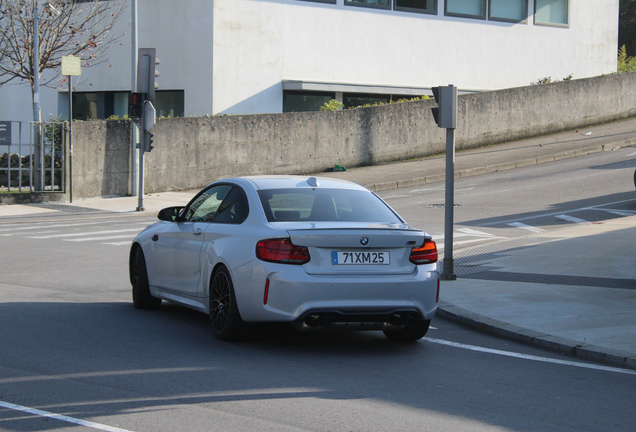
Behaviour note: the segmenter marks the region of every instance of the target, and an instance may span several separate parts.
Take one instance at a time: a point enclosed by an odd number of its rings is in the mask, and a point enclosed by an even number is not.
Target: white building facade
[[[180,0],[138,0],[138,47],[155,48],[160,59],[156,106],[158,116],[197,116],[223,114],[277,113],[292,111],[315,110],[330,99],[338,99],[348,106],[431,94],[431,86],[454,84],[462,92],[484,91],[528,85],[541,79],[585,78],[616,72],[619,0]],[[107,62],[84,70],[75,89],[73,117],[78,119],[105,118],[126,113],[132,78],[130,14],[125,14],[116,31],[129,33],[109,49]],[[32,120],[32,110],[29,85],[5,85],[0,90],[0,120]],[[42,117],[68,116],[68,95],[65,87],[58,89],[41,88]]]

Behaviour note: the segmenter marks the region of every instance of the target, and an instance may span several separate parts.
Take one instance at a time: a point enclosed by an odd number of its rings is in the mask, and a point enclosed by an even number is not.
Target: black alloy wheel
[[[240,316],[237,305],[233,285],[228,271],[224,266],[216,270],[212,276],[210,284],[209,305],[209,311],[212,328],[215,335],[218,339],[225,341],[236,340],[240,335],[243,322]]]
[[[156,309],[160,307],[162,300],[151,295],[150,291],[145,257],[141,248],[138,245],[134,250],[130,265],[130,279],[132,287],[132,296],[134,306],[139,309]]]

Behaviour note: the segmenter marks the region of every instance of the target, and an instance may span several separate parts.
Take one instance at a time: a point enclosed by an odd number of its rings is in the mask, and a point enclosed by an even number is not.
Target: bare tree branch
[[[107,61],[105,55],[109,46],[124,35],[113,35],[112,30],[125,9],[125,2],[121,0],[100,0],[90,1],[68,0],[53,0],[42,4],[37,0],[0,0],[0,86],[15,80],[30,82],[32,94],[35,70],[35,58],[33,48],[33,27],[34,9],[38,7],[38,38],[40,59],[37,72],[41,77],[43,70],[52,71],[41,85],[53,88],[59,86],[59,79],[61,72],[61,57],[71,55],[80,57],[82,67],[91,67]],[[61,14],[57,15],[49,5],[53,6]]]

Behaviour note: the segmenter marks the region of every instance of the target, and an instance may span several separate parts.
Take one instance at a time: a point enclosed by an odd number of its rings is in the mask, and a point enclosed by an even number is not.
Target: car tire
[[[243,325],[243,321],[241,317],[237,306],[235,293],[230,275],[228,271],[225,267],[219,267],[213,274],[210,282],[209,299],[209,312],[212,328],[215,335],[219,340],[226,341],[231,341],[236,340],[240,337]]]
[[[430,324],[430,320],[416,320],[413,324],[405,326],[405,327],[399,330],[384,330],[383,332],[389,340],[400,341],[415,341],[420,339],[425,336],[429,328]]]
[[[136,247],[131,261],[130,272],[130,277],[132,288],[132,296],[134,306],[139,309],[156,309],[160,307],[162,300],[151,295],[150,291],[145,257],[141,248],[142,247]]]

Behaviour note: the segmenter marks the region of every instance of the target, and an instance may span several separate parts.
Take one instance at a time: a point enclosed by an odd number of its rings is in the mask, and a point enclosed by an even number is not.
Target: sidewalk
[[[499,336],[589,360],[636,370],[636,217],[624,217],[599,224],[575,226],[556,231],[531,235],[520,248],[519,241],[504,241],[462,250],[454,255],[458,281],[443,281],[438,316]],[[636,117],[618,122],[477,149],[458,152],[456,156],[456,178],[538,164],[581,155],[636,145]],[[348,171],[313,174],[351,180],[377,190],[443,181],[445,169],[444,155],[415,160],[353,169]],[[63,214],[66,209],[91,209],[98,211],[135,214],[138,203],[138,197],[78,199],[73,204],[39,205],[0,205],[0,218]],[[145,214],[152,214],[165,207],[186,204],[197,191],[155,193],[144,196]]]

